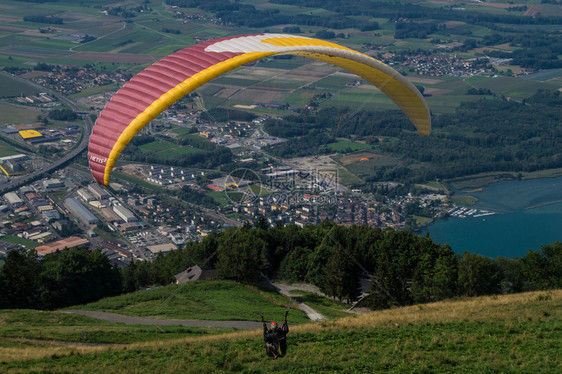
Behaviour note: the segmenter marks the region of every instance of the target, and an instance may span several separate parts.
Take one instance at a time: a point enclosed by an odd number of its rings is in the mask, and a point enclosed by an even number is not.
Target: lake
[[[492,184],[486,187],[480,192],[471,192],[464,190],[454,191],[459,195],[465,194],[475,196],[479,201],[473,208],[488,210],[500,213],[494,215],[475,218],[467,218],[449,217],[437,220],[422,231],[423,236],[429,231],[429,235],[436,243],[449,244],[455,252],[461,254],[465,251],[491,257],[503,256],[511,258],[524,256],[529,249],[538,250],[544,244],[549,244],[555,241],[562,241],[562,177],[515,181],[504,181]]]

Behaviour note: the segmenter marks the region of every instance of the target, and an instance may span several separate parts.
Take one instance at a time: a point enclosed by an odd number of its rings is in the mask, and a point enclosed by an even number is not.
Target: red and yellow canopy
[[[110,100],[97,119],[90,137],[88,158],[92,174],[98,183],[107,185],[112,168],[123,149],[141,129],[161,112],[193,90],[224,73],[255,60],[277,54],[289,54],[307,57],[336,65],[356,74],[377,87],[394,101],[412,122],[420,134],[429,135],[431,127],[430,113],[427,104],[417,89],[398,72],[376,59],[345,47],[329,42],[317,39],[281,34],[258,34],[254,35],[232,36],[201,43],[176,52],[155,63],[131,79]]]

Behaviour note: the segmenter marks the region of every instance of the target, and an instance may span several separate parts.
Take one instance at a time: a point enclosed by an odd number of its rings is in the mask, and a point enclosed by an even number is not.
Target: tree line
[[[489,13],[474,11],[466,9],[462,11],[451,11],[451,7],[428,7],[408,2],[401,2],[397,1],[387,2],[378,2],[367,0],[351,0],[344,2],[337,0],[271,0],[272,3],[290,5],[315,9],[324,9],[332,11],[345,16],[368,16],[393,20],[404,18],[413,19],[456,20],[479,25],[498,24],[528,25],[543,24],[562,24],[562,17],[558,16],[550,16],[540,15],[533,17],[511,14]]]
[[[302,228],[292,225],[270,226],[262,217],[254,223],[209,234],[200,242],[191,242],[167,254],[159,254],[153,262],[135,261],[121,269],[111,266],[107,258],[100,250],[72,249],[47,255],[41,260],[34,251],[10,251],[0,272],[0,304],[6,308],[27,308],[50,309],[89,302],[100,298],[138,290],[153,285],[167,285],[175,280],[175,275],[194,265],[199,265],[204,268],[216,268],[220,278],[233,279],[242,282],[256,282],[263,276],[289,282],[306,282],[316,285],[327,295],[341,300],[354,301],[360,297],[360,279],[368,279],[370,283],[369,296],[363,300],[363,305],[376,309],[434,301],[459,296],[471,296],[562,288],[562,243],[556,242],[528,252],[524,257],[511,259],[500,257],[494,259],[466,252],[461,256],[455,254],[448,245],[438,245],[429,238],[402,231],[356,226],[346,227],[327,222]]]
[[[73,111],[69,109],[54,109],[49,112],[48,117],[50,119],[62,121],[73,121],[77,119],[78,115]]]
[[[59,17],[51,16],[24,16],[22,21],[29,22],[43,23],[50,24],[63,24],[63,19]]]
[[[91,302],[104,297],[117,295],[122,292],[122,280],[121,271],[116,267],[111,265],[107,257],[99,249],[92,251],[85,249],[73,248],[44,256],[42,260],[34,250],[13,250],[7,256],[4,264],[0,271],[0,305],[4,308],[19,308],[52,309]]]
[[[357,28],[365,31],[369,30],[373,30],[379,27],[377,23],[358,19],[339,14],[326,14],[322,15],[304,14],[283,14],[277,9],[258,9],[253,5],[244,3],[237,1],[232,2],[228,0],[166,0],[167,5],[189,8],[198,8],[205,11],[214,13],[217,17],[222,19],[223,24],[250,27],[265,27],[286,24],[293,24],[311,26],[317,26],[334,29]]]

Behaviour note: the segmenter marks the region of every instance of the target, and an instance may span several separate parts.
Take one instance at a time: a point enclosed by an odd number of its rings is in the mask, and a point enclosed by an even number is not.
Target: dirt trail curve
[[[122,315],[114,313],[96,311],[76,310],[65,310],[60,312],[77,314],[99,319],[110,322],[129,324],[152,325],[179,325],[187,327],[218,327],[240,329],[258,329],[263,327],[262,322],[242,321],[216,321],[194,320],[168,319],[157,319],[133,316]]]
[[[325,317],[307,305],[299,301],[291,296],[290,293],[291,290],[301,290],[316,293],[320,293],[317,287],[310,285],[292,285],[281,283],[272,283],[273,286],[278,289],[279,292],[287,297],[296,303],[302,311],[304,311],[307,315],[312,321],[318,321],[325,320]]]

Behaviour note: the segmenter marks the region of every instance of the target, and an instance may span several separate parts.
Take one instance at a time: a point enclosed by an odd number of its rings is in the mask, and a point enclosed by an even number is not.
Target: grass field
[[[319,80],[319,81],[315,82],[315,86],[318,88],[337,89],[341,89],[345,88],[347,83],[353,82],[355,80],[359,80],[353,75],[338,75],[334,74]]]
[[[9,97],[20,96],[22,93],[28,95],[33,95],[37,93],[37,89],[30,85],[16,80],[9,77],[3,74],[0,74],[0,97]]]
[[[120,172],[113,170],[112,175],[114,177],[119,178],[134,185],[138,185],[149,190],[159,193],[166,194],[167,190],[157,185],[150,183],[143,179],[140,179],[125,173]]]
[[[21,153],[19,152],[10,145],[9,144],[2,141],[0,141],[0,157],[10,156],[13,155]],[[1,104],[0,106],[0,111],[1,109]]]
[[[475,205],[478,201],[478,199],[472,196],[468,195],[453,195],[455,196],[451,196],[450,200],[454,203],[460,205],[467,206],[471,206]]]
[[[36,242],[15,236],[10,235],[4,237],[0,239],[2,241],[18,244],[25,246],[27,248],[33,248],[37,246],[39,246],[40,245]]]
[[[35,341],[22,341],[2,339],[2,357],[0,368],[5,372],[68,372],[97,373],[101,371],[121,373],[132,372],[141,373],[168,372],[201,373],[244,372],[261,373],[272,372],[331,373],[378,372],[393,373],[416,372],[438,373],[453,372],[558,373],[562,368],[559,344],[562,339],[562,290],[475,298],[398,308],[338,319],[334,321],[304,324],[290,327],[287,356],[277,360],[268,359],[263,351],[263,342],[260,330],[229,333],[230,334],[144,342],[113,346],[52,345]]]
[[[383,167],[400,165],[401,161],[392,157],[383,155],[376,155],[376,157],[364,157],[370,159],[362,161],[357,160],[346,165],[345,156],[339,159],[338,161],[343,163],[346,168],[351,172],[359,177],[367,176],[372,174],[372,171],[378,168]]]
[[[208,191],[204,193],[210,197],[221,206],[225,206],[232,203],[225,192],[223,191]]]
[[[2,113],[0,119],[0,126],[7,123],[14,124],[19,124],[32,123],[37,121],[37,116],[43,112],[40,110],[35,108],[16,105],[5,103],[0,102],[0,113]]]
[[[78,98],[90,96],[102,93],[107,91],[108,92],[115,92],[121,86],[117,83],[111,83],[106,85],[100,86],[95,86],[89,87],[84,89],[80,92],[69,96],[70,99],[76,99]]]
[[[354,142],[347,140],[341,139],[337,139],[336,143],[332,143],[328,144],[328,146],[332,151],[337,152],[352,152],[367,149],[371,147],[370,145],[361,143]]]
[[[344,168],[339,168],[337,169],[338,183],[345,186],[348,186],[352,184],[359,183],[361,182],[361,180],[351,172],[348,170]]]
[[[170,142],[164,141],[154,141],[149,143],[144,144],[139,147],[143,153],[153,152],[158,158],[163,159],[173,159],[179,156],[192,153],[196,153],[203,152],[199,149],[188,146],[181,146]]]
[[[50,311],[22,310],[0,310],[0,342],[5,343],[24,339],[46,341],[60,341],[82,343],[120,344],[137,342],[176,339],[188,336],[199,336],[209,334],[214,334],[231,331],[231,329],[219,328],[199,328],[176,326],[166,326],[126,325],[119,323],[112,323],[84,316],[62,312]],[[5,358],[0,352],[0,361]]]
[[[179,135],[185,135],[191,133],[191,128],[181,127],[176,127],[170,131],[172,132]]]
[[[510,77],[497,77],[497,78],[477,83],[477,88],[488,88],[498,95],[508,96],[518,100],[530,97],[535,94],[538,89],[545,89],[549,88],[556,89],[560,86],[555,84],[551,85],[547,82],[542,82],[530,80],[522,80],[518,78]]]

